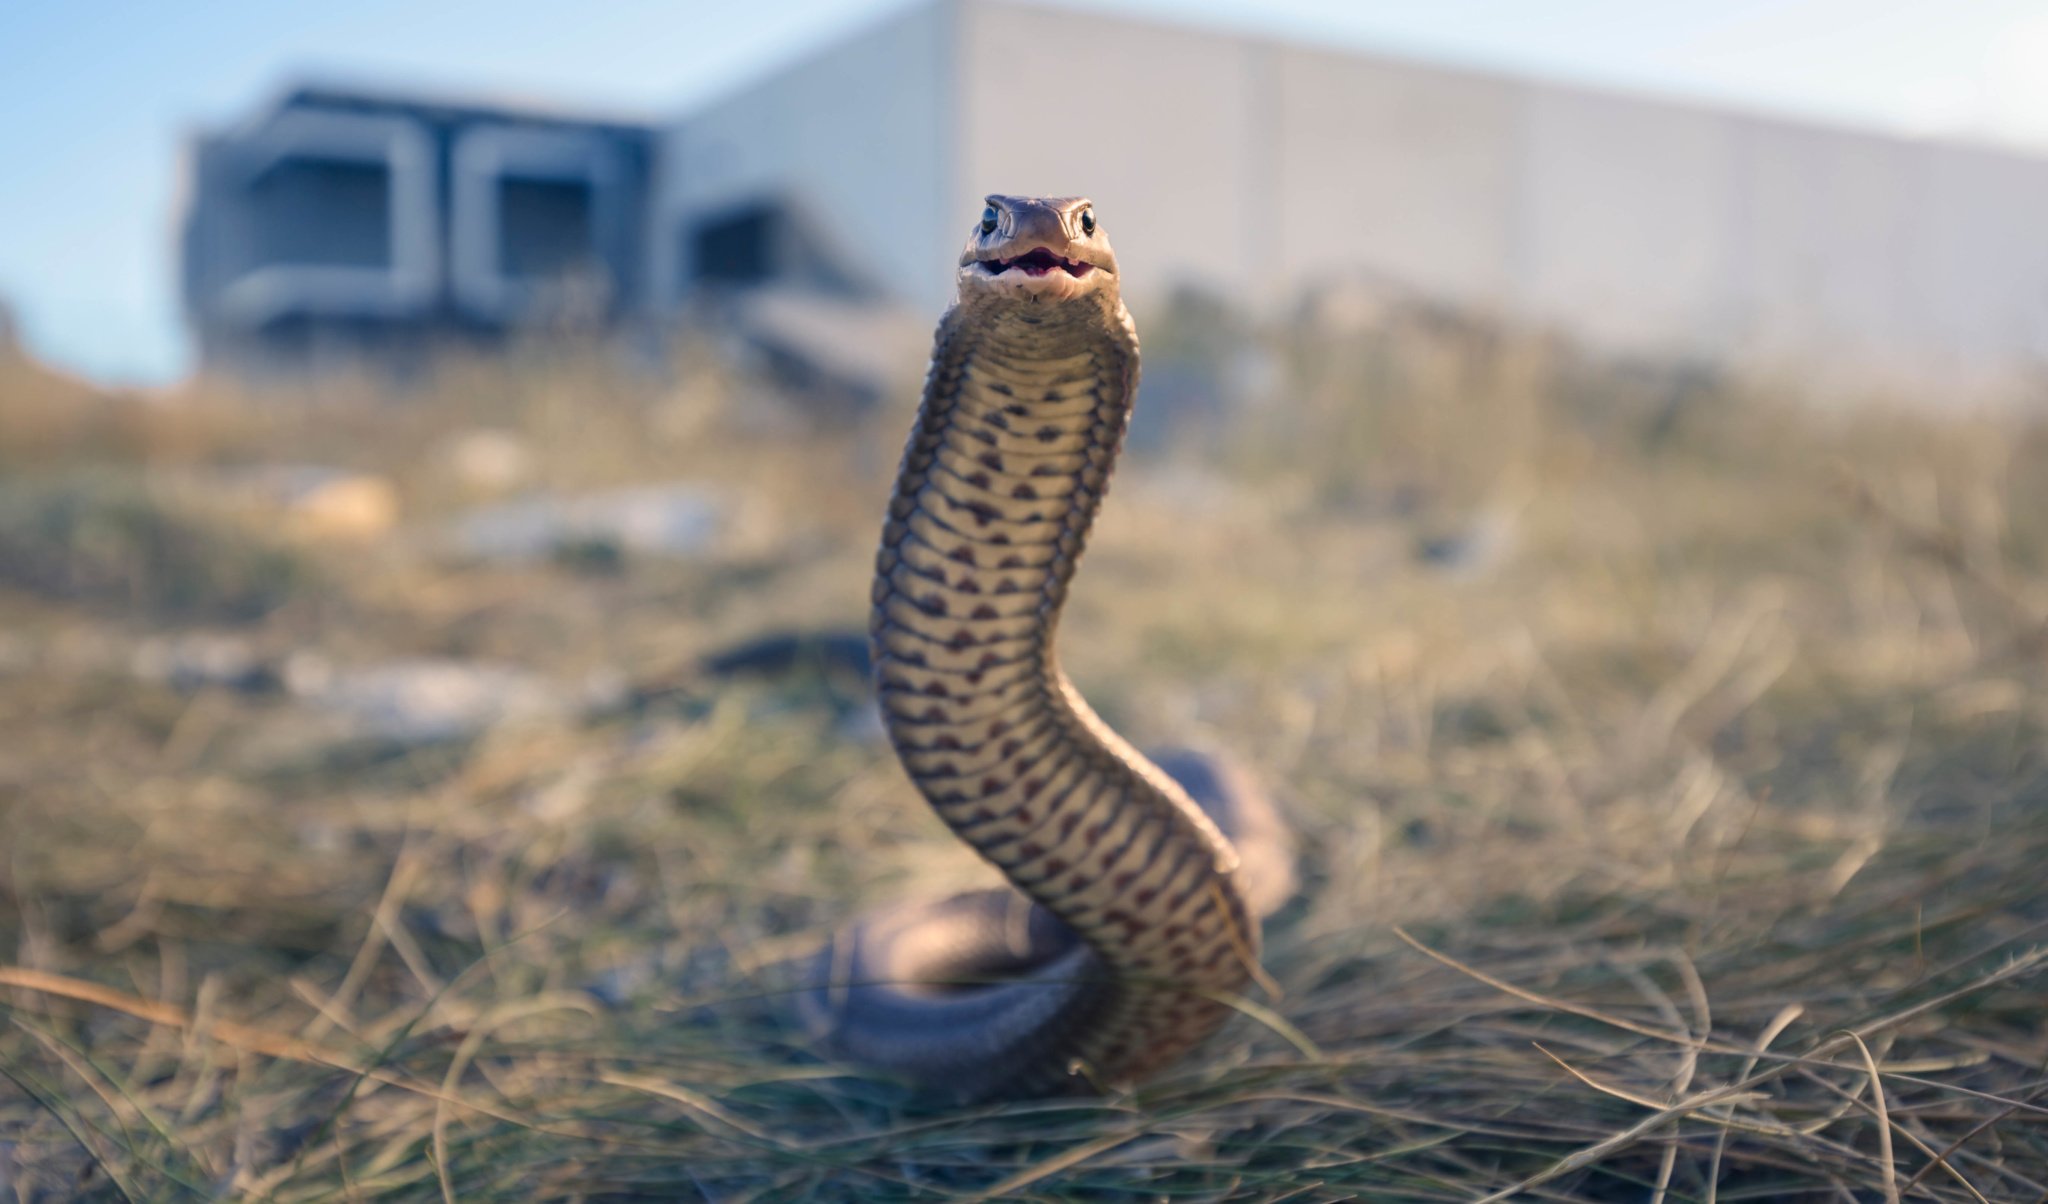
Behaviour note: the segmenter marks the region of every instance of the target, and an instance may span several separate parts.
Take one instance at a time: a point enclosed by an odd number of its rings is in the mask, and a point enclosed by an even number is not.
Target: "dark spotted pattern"
[[[1258,926],[1238,885],[1235,850],[1182,789],[1106,728],[1069,686],[1053,655],[1059,616],[1126,429],[1138,375],[1137,342],[1125,310],[1107,305],[1021,306],[969,315],[956,307],[941,324],[922,408],[907,445],[878,552],[871,631],[880,700],[891,739],[911,778],[942,820],[1086,944],[1086,983],[1040,1020],[1031,1065],[992,1068],[985,1094],[1041,1088],[1079,1067],[1095,1083],[1124,1083],[1165,1065],[1216,1028],[1230,1011],[1218,998],[1243,989],[1260,949]]]

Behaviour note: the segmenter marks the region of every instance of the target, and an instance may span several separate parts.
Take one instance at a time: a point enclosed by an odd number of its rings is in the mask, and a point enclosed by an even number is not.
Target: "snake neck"
[[[1118,305],[950,311],[940,326],[923,401],[897,480],[877,562],[872,629],[879,693],[889,737],[911,778],[942,819],[1023,891],[1077,931],[1116,977],[1230,992],[1245,983],[1257,956],[1257,928],[1236,881],[1234,850],[1180,788],[1100,721],[1068,683],[1056,660],[1055,638],[1069,586],[1104,495],[1131,410],[1138,374],[1137,341],[1127,313]],[[1168,1056],[1215,1025],[1203,1007],[1153,1000],[1142,1039],[1155,1055]],[[1099,1051],[1107,1065],[1139,1058],[1132,1050]]]

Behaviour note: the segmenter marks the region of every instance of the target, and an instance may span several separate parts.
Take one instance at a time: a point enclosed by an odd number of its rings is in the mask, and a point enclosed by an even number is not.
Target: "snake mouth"
[[[1084,277],[1094,270],[1094,265],[1081,261],[1066,259],[1042,246],[1022,255],[1007,259],[986,259],[978,262],[982,270],[991,275],[1000,275],[1013,270],[1035,277],[1041,277],[1057,270],[1062,270],[1077,278]]]

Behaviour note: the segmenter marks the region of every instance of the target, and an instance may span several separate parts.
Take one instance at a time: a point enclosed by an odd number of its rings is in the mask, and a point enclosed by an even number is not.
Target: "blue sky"
[[[577,102],[660,117],[901,6],[904,0],[493,0],[489,3],[377,0],[291,5],[265,0],[0,0],[0,287],[36,353],[65,368],[115,382],[174,380],[190,362],[176,313],[172,227],[178,188],[178,145],[186,130],[232,118],[298,74]],[[1066,0],[1069,5],[1162,15],[1284,36],[1913,133],[1957,135],[2048,151],[2048,0],[1247,0]]]

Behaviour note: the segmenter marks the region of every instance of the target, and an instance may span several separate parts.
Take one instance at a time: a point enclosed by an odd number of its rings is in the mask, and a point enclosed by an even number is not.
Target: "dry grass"
[[[863,901],[979,883],[986,873],[915,803],[842,684],[811,677],[723,684],[692,673],[699,654],[769,628],[860,625],[869,550],[905,412],[855,432],[794,432],[761,390],[692,357],[658,383],[561,349],[463,369],[404,399],[345,385],[268,404],[209,389],[168,408],[92,399],[17,364],[0,375],[0,1105],[0,1177],[26,1199],[499,1200],[2048,1200],[2048,632],[2048,430],[2018,421],[1805,413],[1788,399],[1587,363],[1548,342],[1416,317],[1362,335],[1274,337],[1246,420],[1170,437],[1121,476],[1067,622],[1069,667],[1106,716],[1139,740],[1204,738],[1239,750],[1276,784],[1309,840],[1308,888],[1270,932],[1268,967],[1285,991],[1136,1097],[938,1111],[816,1063],[780,1006],[790,961]],[[606,670],[641,686],[622,707],[410,750],[336,739],[288,697],[152,685],[128,671],[143,640],[189,629],[233,632],[271,662],[311,649],[342,666],[424,655],[512,662],[571,685]],[[538,452],[537,483],[563,491],[683,477],[730,498],[728,538],[703,559],[485,566],[449,560],[431,536],[475,497],[448,470],[448,440],[480,424],[517,431]],[[371,541],[321,540],[210,480],[220,467],[273,461],[338,463],[387,475],[402,500],[402,525]],[[1237,334],[1160,325],[1154,359],[1213,371]]]

